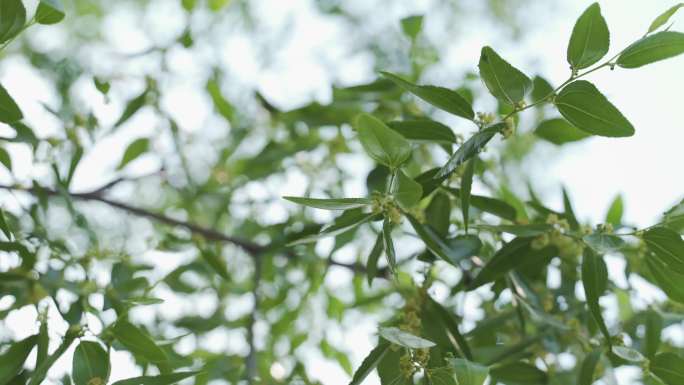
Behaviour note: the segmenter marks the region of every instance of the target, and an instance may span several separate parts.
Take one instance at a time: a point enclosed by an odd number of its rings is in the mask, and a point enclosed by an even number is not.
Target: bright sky
[[[635,136],[625,139],[595,138],[561,148],[546,145],[530,167],[548,199],[560,205],[560,182],[568,187],[578,215],[595,223],[601,222],[608,205],[618,192],[624,195],[627,221],[642,226],[652,224],[662,212],[684,196],[684,178],[681,170],[684,163],[684,118],[682,114],[684,56],[635,70],[600,71],[589,78],[623,112],[636,128]],[[323,102],[328,98],[332,81],[348,84],[370,80],[373,76],[367,56],[350,54],[351,43],[331,44],[344,41],[345,29],[315,16],[308,0],[264,0],[259,2],[259,13],[266,24],[275,28],[287,22],[293,22],[293,30],[274,66],[265,69],[259,65],[259,55],[244,35],[225,38],[213,54],[246,84],[256,84],[277,104],[286,108],[301,105],[313,97]],[[576,18],[592,2],[582,1],[555,1],[532,8],[526,17],[533,29],[520,44],[505,45],[501,30],[483,28],[479,18],[460,18],[457,43],[444,49],[444,62],[427,74],[437,79],[455,77],[462,71],[475,69],[481,45],[492,45],[504,57],[529,74],[541,73],[555,85],[569,77],[565,53],[570,32]],[[132,138],[148,134],[155,123],[155,117],[141,114],[116,135],[100,143],[77,170],[76,189],[86,190],[110,180],[123,148]],[[198,132],[208,121],[210,112],[206,98],[199,94],[196,82],[198,59],[180,51],[172,64],[186,74],[175,82],[163,102],[172,109],[182,128],[189,132]],[[616,52],[644,34],[652,18],[674,3],[663,0],[599,1],[611,32],[611,52]],[[0,67],[0,80],[22,106],[27,116],[48,132],[57,125],[41,108],[37,101],[55,102],[47,85],[24,66],[22,58],[8,58]],[[351,315],[341,327],[332,327],[330,332],[334,342],[343,343],[351,353],[353,366],[357,367],[374,344],[377,320]],[[108,38],[113,45],[128,52],[144,50],[146,40],[139,27],[139,20],[133,20],[123,8],[116,17],[109,21],[112,33]],[[344,385],[350,380],[337,364],[306,352],[310,358],[310,373],[328,385]],[[424,12],[433,1],[424,0],[394,4],[384,9],[381,22],[394,23],[403,16]],[[6,321],[18,339],[37,331],[34,312],[28,308],[10,316]],[[80,86],[84,99],[95,101],[95,109],[105,122],[117,120],[121,105],[105,103],[89,84]],[[161,7],[159,14],[145,16],[152,25],[159,24],[172,29],[180,25],[171,2],[157,1]],[[112,380],[129,377],[137,373],[128,355],[117,353],[114,357]],[[289,176],[286,186],[268,186],[273,195],[298,194],[303,190],[296,176]],[[426,14],[426,34],[435,41],[449,41],[440,26],[430,22],[439,16]],[[46,44],[59,44],[66,36],[41,30],[30,38],[46,40]],[[55,379],[70,367],[71,355],[69,351],[49,374]],[[633,369],[625,369],[619,375],[619,385],[632,384]],[[17,175],[36,175],[36,170],[28,170],[25,162],[15,161]],[[144,173],[146,169],[154,169],[154,159],[141,160],[134,172]],[[334,286],[350,279],[346,272],[337,272],[328,283]],[[284,202],[269,210],[274,216],[285,215],[287,206]],[[684,15],[675,17],[674,30],[684,30]],[[375,3],[359,1],[354,3],[359,9],[376,7]],[[165,261],[163,271],[168,271],[182,261]],[[335,64],[336,72],[333,76],[321,57]],[[20,149],[11,149],[13,155],[29,159]],[[109,69],[93,57],[94,67]],[[113,90],[121,95],[133,95],[133,91]],[[350,185],[350,194],[359,189],[360,183]],[[464,299],[471,309],[478,304],[470,299]],[[63,333],[64,329],[54,328],[54,338]],[[229,336],[222,340],[227,343],[235,340]],[[374,376],[367,383],[378,384]],[[161,306],[174,307],[173,302]]]

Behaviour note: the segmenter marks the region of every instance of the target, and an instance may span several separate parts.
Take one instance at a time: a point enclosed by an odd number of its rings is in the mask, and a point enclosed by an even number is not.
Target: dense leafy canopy
[[[538,75],[531,78],[488,46],[470,61],[480,72],[467,75],[459,87],[425,85],[420,80],[433,55],[421,32],[431,17],[412,14],[398,23],[411,46],[409,75],[383,71],[370,83],[332,89],[332,100],[283,111],[257,91],[253,110],[240,108],[237,96],[227,93],[220,68],[212,68],[202,86],[224,130],[203,143],[210,155],[188,150],[200,139],[183,130],[167,100],[169,67],[166,58],[128,93],[116,116],[108,121],[73,97],[73,89],[86,83],[106,101],[120,97],[115,73],[104,75],[69,56],[58,60],[21,40],[22,32],[37,23],[53,29],[72,25],[71,9],[88,20],[105,9],[81,0],[68,9],[58,0],[41,0],[29,11],[21,0],[1,0],[0,11],[0,50],[23,47],[17,52],[52,78],[60,103],[43,107],[61,123],[60,134],[48,138],[33,129],[9,90],[0,84],[0,120],[14,135],[1,138],[0,159],[10,178],[0,210],[0,320],[31,308],[38,331],[24,338],[0,337],[0,385],[53,383],[55,364],[69,353],[70,366],[59,382],[78,385],[135,385],[189,383],[314,384],[304,346],[337,363],[359,385],[376,371],[382,385],[591,384],[599,378],[613,379],[612,367],[634,366],[646,384],[684,384],[684,357],[680,347],[662,338],[664,328],[684,321],[684,201],[667,212],[660,222],[642,230],[624,223],[622,196],[613,199],[603,224],[582,222],[566,189],[562,189],[562,211],[548,207],[529,184],[527,198],[512,189],[502,170],[501,141],[544,140],[560,146],[597,136],[628,137],[636,131],[630,121],[584,76],[601,68],[636,68],[684,53],[684,33],[660,30],[683,5],[675,5],[652,22],[645,36],[602,63],[610,44],[608,24],[595,3],[578,18],[568,43],[569,78],[557,87]],[[74,175],[105,137],[117,135],[149,111],[159,118],[155,135],[136,132],[111,169],[116,177],[105,185],[85,192],[73,190]],[[328,326],[342,324],[349,309],[380,316],[375,345],[357,368]],[[663,291],[666,300],[632,307],[631,289],[616,283],[609,258],[621,258],[625,273]],[[261,192],[299,174],[308,177],[304,196],[281,195],[286,214],[271,219],[272,201],[260,202]],[[174,50],[191,50],[202,33],[188,26],[171,45],[128,56],[165,55]],[[231,6],[227,0],[180,1],[189,18],[221,12]],[[18,159],[10,146],[27,150],[38,173],[25,180],[13,177]],[[114,352],[125,353],[139,370],[113,382]],[[372,164],[363,193],[343,196],[365,164]],[[351,274],[351,290],[332,290],[327,281],[337,270]],[[146,176],[130,173],[147,158],[159,158],[160,169]],[[118,211],[158,224],[139,230],[129,218],[108,225]],[[538,115],[528,131],[521,131],[521,112],[534,109]],[[606,317],[603,298],[616,298],[620,308],[618,316]],[[496,112],[474,112],[477,98],[497,102]],[[458,131],[442,118],[445,111],[470,128]],[[466,298],[477,298],[477,319],[465,313]],[[354,262],[339,262],[336,253],[353,249]],[[122,199],[116,189],[127,186],[135,192]],[[145,256],[178,260],[172,267]],[[145,182],[153,186],[153,200],[144,193]],[[564,365],[563,355],[571,355],[575,365]],[[216,346],[225,334],[230,346]],[[341,7],[326,11],[338,16]]]

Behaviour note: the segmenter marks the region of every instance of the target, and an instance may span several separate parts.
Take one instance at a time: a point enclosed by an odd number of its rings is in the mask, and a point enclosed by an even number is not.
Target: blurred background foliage
[[[303,247],[286,247],[291,240],[318,231],[332,216],[281,201],[281,195],[329,197],[360,196],[383,188],[387,171],[365,159],[349,122],[361,112],[371,112],[384,120],[438,118],[453,128],[457,142],[473,133],[467,125],[405,94],[391,82],[377,78],[377,71],[389,69],[413,80],[453,88],[475,103],[478,111],[509,112],[492,102],[474,71],[478,48],[457,45],[467,20],[477,20],[485,34],[501,44],[515,44],[522,36],[541,32],[524,26],[529,18],[551,12],[559,2],[496,0],[473,2],[435,0],[416,7],[410,2],[193,0],[121,1],[67,0],[65,21],[55,26],[34,26],[0,53],[5,76],[18,96],[25,113],[24,122],[2,127],[3,185],[1,204],[8,231],[0,261],[0,337],[4,345],[15,339],[12,313],[20,309],[48,331],[50,350],[58,346],[69,325],[86,325],[85,337],[96,337],[127,353],[112,365],[137,363],[141,374],[180,368],[203,370],[193,381],[198,385],[220,380],[232,383],[317,383],[328,376],[316,362],[335,361],[336,373],[350,375],[373,343],[358,346],[354,327],[396,321],[425,278],[433,285],[431,293],[459,322],[479,361],[543,359],[551,384],[572,384],[586,348],[567,339],[573,336],[546,324],[527,326],[514,298],[499,295],[507,288],[494,286],[495,295],[474,293],[468,303],[458,294],[465,276],[447,265],[430,270],[413,256],[429,257],[411,237],[396,242],[402,270],[394,281],[389,278],[383,261],[372,285],[366,283],[366,258],[375,238],[375,225]],[[552,212],[539,201],[523,165],[540,138],[532,133],[539,122],[554,115],[542,106],[526,114],[518,124],[518,133],[484,152],[477,167],[478,191],[514,209],[513,221],[536,221]],[[576,266],[555,262],[560,287],[547,287],[547,271],[525,271],[546,315],[575,328],[574,320],[588,317],[583,302],[575,298]],[[621,309],[608,323],[621,323],[634,348],[643,351],[644,328],[654,321],[666,326],[681,322],[681,306],[666,301],[655,311],[642,303],[633,309],[628,290],[610,287]],[[149,358],[119,341],[111,325],[123,317],[149,333],[169,358],[164,367],[150,364]],[[452,147],[419,143],[407,168],[413,177],[445,162]],[[439,318],[433,309],[423,309],[423,335],[438,342],[443,351],[431,354],[435,363],[448,353],[461,354],[441,328],[429,326]],[[625,270],[639,271],[639,244],[625,251]],[[484,255],[492,255],[500,236],[484,235]],[[71,383],[57,366],[47,376],[51,382]],[[429,204],[424,215],[442,217],[445,209]],[[447,214],[458,196],[441,193]],[[456,210],[445,219],[461,228],[461,214]],[[492,219],[476,206],[471,215],[483,221]],[[625,225],[614,212],[615,226]],[[563,303],[546,303],[561,295]]]

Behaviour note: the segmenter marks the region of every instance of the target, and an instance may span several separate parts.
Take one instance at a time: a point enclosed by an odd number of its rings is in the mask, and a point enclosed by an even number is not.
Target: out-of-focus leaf
[[[0,161],[11,174],[12,170],[12,162],[11,158],[9,154],[4,148],[0,147]]]
[[[396,273],[396,256],[395,252],[394,245],[391,235],[392,226],[389,219],[385,218],[383,222],[382,232],[384,249],[386,254],[387,258],[388,265],[391,271]]]
[[[655,310],[647,310],[645,314],[645,323],[644,344],[643,342],[645,356],[651,359],[655,356],[661,343],[661,335],[663,327],[663,318]]]
[[[577,385],[589,385],[593,384],[596,368],[600,360],[602,353],[599,349],[593,351],[586,355],[582,362],[578,376]]]
[[[0,83],[0,122],[7,123],[12,123],[23,119],[23,115],[20,109],[16,103],[12,98],[4,87]],[[3,2],[0,7],[4,7],[5,3]]]
[[[338,217],[337,217],[333,223],[323,227],[319,233],[303,237],[289,243],[289,245],[293,245],[312,242],[324,237],[338,235],[350,230],[372,219],[376,215],[372,213],[365,213],[356,208],[352,210],[348,210]]]
[[[617,195],[612,202],[607,212],[605,222],[611,224],[615,227],[617,227],[622,223],[623,211],[623,200],[621,195]]]
[[[516,362],[490,367],[490,374],[492,378],[503,383],[518,384],[542,385],[548,383],[548,377],[547,373],[539,369],[534,365],[524,362]]]
[[[473,236],[467,236],[457,237],[452,240],[445,240],[429,225],[420,223],[418,220],[411,216],[408,216],[409,222],[430,251],[438,257],[455,266],[458,266],[458,262],[463,259],[471,256],[478,252],[481,245],[478,238]]]
[[[121,160],[117,168],[119,170],[123,169],[126,165],[148,151],[149,149],[149,139],[145,138],[141,138],[135,140],[127,147]]]
[[[477,209],[511,221],[515,221],[517,216],[516,209],[506,202],[495,198],[470,194],[470,204]],[[455,197],[460,197],[460,189],[449,188],[446,190],[453,193]]]
[[[603,233],[593,233],[583,237],[584,242],[595,251],[600,254],[603,254],[617,251],[623,248],[626,244],[624,240],[620,237],[616,235],[609,234]]]
[[[534,132],[535,135],[547,141],[557,145],[561,145],[582,140],[591,136],[591,135],[577,128],[569,123],[565,119],[558,118],[542,121]]]
[[[432,198],[429,204],[425,210],[425,214],[426,222],[441,236],[446,236],[448,232],[450,224],[451,203],[448,195],[439,191]]]
[[[422,28],[423,22],[423,15],[414,15],[405,17],[400,20],[401,24],[402,30],[406,36],[413,40],[415,40],[420,32]]]
[[[149,335],[128,321],[119,319],[111,330],[118,341],[125,347],[134,354],[152,363],[159,363],[167,361],[167,357],[163,350],[159,347]]]
[[[384,249],[384,241],[383,234],[379,233],[377,237],[373,247],[367,259],[366,269],[367,273],[367,277],[368,285],[372,285],[373,280],[377,274],[378,260]]]
[[[646,359],[641,353],[634,349],[624,346],[612,346],[611,350],[613,354],[614,354],[624,360],[635,363],[641,363],[646,361]]]
[[[202,372],[197,371],[189,371],[185,372],[179,372],[154,376],[143,376],[131,378],[114,382],[112,385],[171,385],[190,377],[196,376]]]
[[[14,343],[10,347],[4,354],[0,355],[0,385],[5,385],[20,372],[30,353],[37,341],[37,336],[35,335]]]
[[[684,304],[684,286],[680,283],[684,281],[684,274],[680,274],[672,270],[658,258],[646,258],[646,264],[655,284],[661,289],[662,289],[671,300]]]
[[[40,0],[35,16],[36,22],[47,25],[59,23],[61,21],[65,18],[65,12],[60,0]]]
[[[648,247],[660,261],[666,264],[668,268],[680,274],[684,274],[684,242],[678,233],[666,227],[654,227],[643,233],[642,238]]]
[[[654,19],[648,29],[647,33],[651,33],[667,23],[670,18],[681,8],[684,7],[684,3],[680,3],[671,7],[667,10]]]
[[[567,51],[567,60],[571,67],[576,70],[586,68],[599,61],[609,51],[609,31],[605,20],[601,14],[599,3],[592,3],[579,18],[574,27],[569,43]]]
[[[119,119],[114,123],[114,129],[122,125],[126,122],[146,104],[150,89],[146,88],[143,92],[129,101],[125,107]]]
[[[0,43],[3,43],[17,36],[24,28],[26,21],[26,10],[21,0],[2,0],[0,3]],[[0,99],[0,105],[4,105],[5,101]]]
[[[653,373],[667,385],[679,385],[684,383],[684,359],[675,353],[669,352],[656,355],[650,362],[649,367],[651,372]]]
[[[480,224],[472,226],[475,228],[486,230],[493,232],[502,232],[524,237],[530,237],[540,235],[548,232],[552,230],[554,226],[547,224],[535,224],[513,225],[490,225]]]
[[[465,359],[455,358],[448,358],[447,362],[449,366],[454,372],[458,385],[482,385],[488,376],[490,369],[486,366]]]
[[[429,348],[435,346],[434,342],[425,339],[414,335],[394,327],[384,327],[379,329],[380,336],[390,342],[407,348],[418,349]]]
[[[460,195],[462,214],[463,212],[463,220],[466,233],[468,232],[469,217],[470,201],[474,170],[477,158],[476,156],[466,162],[465,166],[465,170],[461,179]]]

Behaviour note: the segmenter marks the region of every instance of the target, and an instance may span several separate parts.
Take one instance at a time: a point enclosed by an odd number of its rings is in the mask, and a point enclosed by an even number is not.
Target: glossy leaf
[[[377,274],[378,262],[379,258],[382,253],[384,249],[384,241],[383,234],[379,233],[377,237],[373,247],[367,259],[366,269],[367,273],[367,277],[368,285],[371,286],[373,280]]]
[[[683,358],[675,353],[669,352],[656,355],[650,362],[649,367],[651,372],[653,373],[667,385],[679,385],[684,384],[684,358]]]
[[[643,233],[642,238],[649,248],[660,261],[666,264],[668,268],[680,274],[684,274],[684,241],[678,233],[666,227],[654,227]]]
[[[383,122],[371,115],[367,114],[362,114],[357,117],[355,126],[359,136],[359,139],[367,154],[377,162],[391,168],[395,168],[399,166],[409,158],[411,154],[411,145],[403,136],[386,126]]]
[[[672,16],[681,8],[684,7],[684,3],[680,3],[671,7],[667,10],[654,19],[648,29],[647,33],[651,33],[667,23]]]
[[[110,373],[110,367],[109,354],[102,347],[99,343],[91,341],[81,341],[74,351],[71,376],[75,385],[107,384]]]
[[[606,326],[601,312],[601,308],[599,304],[599,299],[607,287],[607,282],[608,278],[606,265],[602,257],[597,255],[589,249],[585,249],[581,267],[581,276],[587,302],[590,312],[597,323],[608,345],[611,345],[611,337]]]
[[[189,377],[197,376],[200,372],[196,371],[187,371],[185,372],[179,372],[154,376],[143,376],[126,379],[114,382],[110,385],[168,385],[175,384]]]
[[[400,346],[413,349],[418,349],[429,348],[435,346],[435,343],[418,336],[412,334],[395,327],[383,327],[379,329],[379,335],[388,341]]]
[[[390,348],[390,344],[382,340],[381,340],[378,345],[368,354],[354,374],[351,381],[348,385],[361,385],[363,381],[377,366],[389,349]]]
[[[468,232],[469,216],[470,203],[471,193],[475,163],[477,161],[477,157],[473,157],[473,158],[466,162],[464,172],[461,179],[460,197],[461,203],[461,207],[463,215],[463,221],[466,233]]]
[[[411,178],[408,177],[402,170],[398,170],[395,185],[394,183],[392,194],[401,207],[407,210],[415,206],[420,200],[423,194],[422,186]]]
[[[454,153],[446,164],[439,171],[434,178],[441,178],[450,175],[459,166],[479,153],[493,137],[497,133],[498,133],[505,128],[505,124],[500,123],[488,127],[478,132],[472,136],[458,148],[458,150]]]
[[[590,247],[599,254],[603,254],[617,251],[625,247],[626,244],[622,238],[618,236],[610,234],[602,233],[593,233],[583,237],[583,241]]]
[[[313,198],[297,197],[285,196],[282,198],[301,205],[315,208],[329,210],[345,210],[364,207],[372,204],[372,199],[366,198],[341,198],[325,199]]]
[[[457,380],[457,385],[483,385],[489,373],[490,369],[486,366],[465,359],[455,358],[449,358],[447,361],[448,366],[453,370]]]
[[[21,371],[28,356],[33,349],[37,341],[37,336],[35,335],[12,344],[7,351],[0,356],[0,385],[5,385]]]
[[[23,119],[23,115],[21,111],[16,103],[12,98],[4,87],[0,83],[0,122],[7,123],[12,123]],[[1,4],[0,7],[4,7],[4,3]]]
[[[426,119],[420,120],[409,120],[388,122],[388,126],[392,129],[396,131],[408,140],[412,140],[418,142],[432,142],[446,144],[451,144],[456,143],[456,137],[452,130],[447,126],[438,122]]]
[[[594,3],[586,9],[584,13],[580,16],[575,25],[571,36],[567,51],[567,61],[574,70],[586,68],[599,61],[609,51],[609,31],[605,20],[601,14],[599,3]]]
[[[481,53],[480,59],[478,67],[480,72],[481,77],[491,94],[501,101],[512,105],[516,105],[521,102],[532,88],[532,82],[527,76],[504,60],[491,47],[483,47]]]
[[[453,238],[452,240],[445,240],[432,228],[426,224],[422,224],[412,216],[408,216],[409,221],[413,228],[429,250],[438,257],[451,264],[457,267],[459,261],[465,258],[472,256],[479,251],[481,244],[478,237],[472,236],[465,236]]]
[[[59,0],[40,0],[36,13],[35,18],[36,22],[47,25],[59,23],[61,21],[65,18],[65,12],[63,6]]]
[[[26,10],[21,0],[2,0],[0,3],[0,43],[3,43],[17,36],[24,28],[26,21]],[[0,105],[4,105],[4,100],[0,100]]]
[[[611,350],[613,354],[617,356],[626,361],[636,363],[641,363],[646,361],[646,359],[641,353],[634,349],[624,346],[612,346]]]
[[[618,66],[625,68],[636,68],[659,61],[674,57],[684,53],[684,33],[669,31],[663,31],[643,38],[631,45],[621,53],[617,60]]]
[[[541,122],[534,132],[535,135],[547,141],[557,145],[561,145],[582,140],[591,136],[591,135],[579,129],[572,125],[564,119],[557,118],[546,120]]]
[[[576,127],[591,134],[609,137],[625,137],[634,135],[634,129],[630,122],[603,96],[593,84],[583,80],[578,80],[564,87],[555,99],[555,103],[562,116]]]
[[[134,141],[127,147],[121,160],[117,168],[119,170],[123,169],[125,166],[149,150],[149,139],[145,138],[141,138]]]
[[[404,89],[440,109],[461,117],[472,120],[474,117],[474,113],[469,102],[456,92],[446,88],[434,86],[413,84],[398,76],[388,72],[380,72],[383,76],[391,80]]]
[[[152,363],[159,363],[167,361],[168,358],[163,350],[157,346],[153,339],[145,332],[129,322],[124,320],[118,320],[112,329],[113,334],[122,345],[136,355]]]

